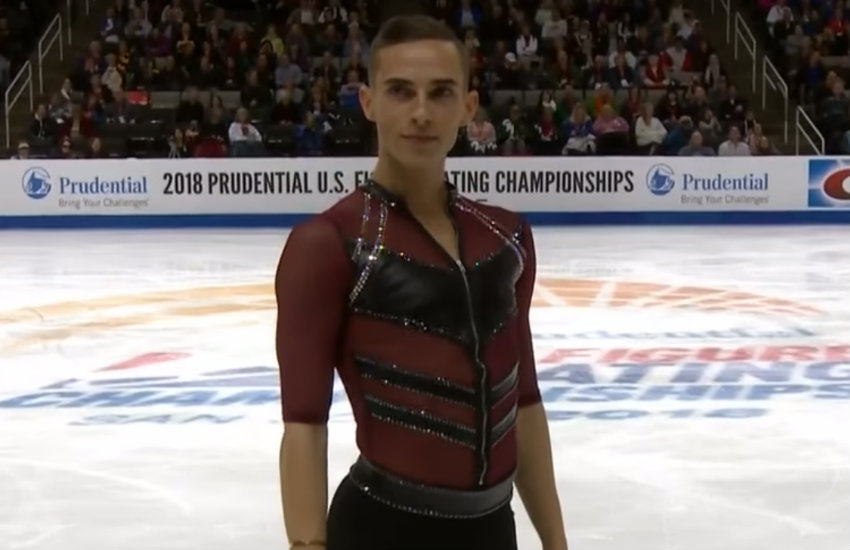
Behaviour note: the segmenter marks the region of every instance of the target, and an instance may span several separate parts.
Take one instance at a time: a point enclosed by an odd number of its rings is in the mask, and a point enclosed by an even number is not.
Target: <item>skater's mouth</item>
[[[437,140],[436,136],[425,135],[419,134],[406,134],[401,137],[406,140],[415,142],[420,143],[432,142]]]

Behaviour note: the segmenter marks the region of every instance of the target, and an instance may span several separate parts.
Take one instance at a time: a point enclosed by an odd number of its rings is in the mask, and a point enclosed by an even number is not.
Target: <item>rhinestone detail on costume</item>
[[[379,210],[379,217],[376,237],[371,251],[367,259],[367,262],[360,274],[349,296],[349,304],[353,304],[356,299],[364,287],[372,271],[373,267],[384,247],[384,238],[388,216],[388,210],[386,205],[382,203]]]
[[[475,430],[461,424],[437,418],[425,411],[402,407],[377,398],[368,394],[365,398],[368,405],[370,415],[378,420],[443,439],[452,443],[475,449]],[[402,416],[416,419],[416,422],[403,420]]]

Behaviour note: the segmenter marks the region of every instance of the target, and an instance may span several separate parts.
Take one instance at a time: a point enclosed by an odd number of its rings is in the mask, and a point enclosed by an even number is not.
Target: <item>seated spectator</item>
[[[614,109],[609,103],[602,106],[593,125],[593,132],[597,139],[604,135],[612,133],[623,134],[627,134],[629,130],[629,124],[621,117],[617,115]]]
[[[107,155],[103,148],[103,145],[101,139],[97,137],[93,137],[89,143],[89,147],[86,156],[91,159],[107,158]]]
[[[30,158],[30,146],[28,142],[23,140],[18,143],[18,146],[16,150],[16,154],[11,157],[12,159],[21,160],[26,160]]]
[[[709,147],[705,146],[703,142],[703,135],[698,131],[694,131],[691,135],[689,144],[679,150],[679,156],[715,156],[715,151]]]
[[[523,24],[515,45],[518,59],[526,68],[530,67],[533,62],[537,60],[538,54],[538,42],[537,38],[532,32],[531,26],[527,23]]]
[[[665,124],[668,128],[668,133],[662,145],[662,150],[664,154],[668,154],[677,155],[682,148],[687,146],[695,129],[693,121],[687,116],[682,116],[677,119]]]
[[[702,135],[705,143],[712,147],[716,146],[720,141],[720,137],[724,131],[722,126],[714,114],[712,110],[707,108],[701,113],[701,117],[697,124],[697,128]]]
[[[270,120],[273,124],[282,125],[290,125],[301,124],[303,117],[303,113],[300,105],[295,103],[293,99],[293,89],[282,89],[277,92],[277,102],[272,109],[270,113]]]
[[[525,80],[525,73],[515,53],[511,52],[507,52],[504,56],[503,63],[496,71],[496,75],[498,86],[503,89],[517,89],[521,88]]]
[[[686,47],[682,37],[678,36],[674,40],[673,45],[667,48],[664,52],[663,58],[667,66],[676,73],[686,72],[692,70],[693,61],[692,56]]]
[[[648,63],[644,71],[643,85],[649,88],[661,88],[669,86],[670,81],[667,76],[667,72],[666,67],[661,57],[656,54],[651,54],[648,59]]]
[[[568,155],[591,155],[596,153],[596,146],[595,137],[593,131],[593,122],[587,114],[585,107],[580,103],[576,103],[569,119],[565,122],[564,126],[563,135],[565,139],[565,144],[561,154]]]
[[[49,115],[46,104],[38,104],[34,113],[33,118],[30,124],[29,133],[30,138],[46,141],[51,141],[56,138],[57,131],[55,121]]]
[[[548,104],[542,107],[539,121],[534,126],[534,133],[532,137],[531,147],[535,155],[551,156],[558,154],[562,148],[561,141],[561,136],[555,120],[555,110]]]
[[[71,116],[63,122],[59,132],[60,136],[69,138],[76,141],[81,139],[88,140],[95,136],[96,132],[96,126],[94,120],[90,117],[86,117],[80,104],[74,104],[71,109]]]
[[[312,112],[307,111],[303,123],[296,125],[296,151],[299,156],[321,156],[324,148],[324,139],[325,131]]]
[[[113,122],[117,122],[123,124],[134,122],[137,116],[137,110],[136,106],[129,102],[124,91],[119,89],[114,92],[113,101],[105,105],[104,110],[105,120]]]
[[[106,15],[101,25],[100,34],[104,41],[105,42],[111,44],[117,44],[124,31],[121,21],[117,16],[114,7],[111,6],[106,9]]]
[[[710,90],[715,88],[721,78],[726,78],[726,72],[721,68],[719,58],[716,54],[711,54],[708,59],[708,63],[701,75],[701,83],[706,89]]]
[[[625,120],[631,124],[639,117],[643,109],[645,102],[645,95],[642,89],[636,86],[632,86],[628,90],[627,96],[620,109],[620,114]]]
[[[738,127],[733,125],[729,130],[728,139],[719,145],[718,156],[751,156],[750,146],[741,139],[741,132]]]
[[[337,67],[336,60],[331,51],[327,50],[323,53],[321,64],[314,67],[312,75],[314,79],[322,77],[329,85],[336,87],[340,85],[340,78],[339,71]]]
[[[261,46],[266,43],[268,44],[275,57],[279,57],[285,50],[284,41],[278,34],[276,25],[272,23],[267,25],[265,34],[261,40]]]
[[[340,106],[345,109],[352,110],[360,110],[359,95],[360,88],[365,84],[361,81],[359,71],[352,69],[347,72],[347,82],[341,86],[338,95]]]
[[[225,118],[225,114],[223,108],[214,104],[208,110],[208,115],[205,123],[201,125],[201,132],[202,138],[217,138],[224,142],[227,139],[229,131],[229,123]]]
[[[304,76],[300,67],[296,64],[292,63],[289,56],[285,53],[281,53],[278,57],[278,62],[274,77],[274,82],[277,88],[281,88],[289,86],[301,86],[304,82]]]
[[[67,137],[60,138],[59,146],[58,150],[53,158],[69,160],[79,158],[79,154],[73,150],[71,139]]]
[[[57,92],[52,95],[48,110],[48,116],[58,124],[62,124],[71,114],[71,103],[65,100],[61,94]]]
[[[645,103],[641,114],[635,122],[635,138],[638,149],[642,154],[655,155],[664,141],[668,132],[666,128],[658,118],[654,116],[654,107],[652,103]]]
[[[566,39],[568,31],[567,21],[563,18],[560,10],[556,8],[552,7],[550,11],[550,17],[541,24],[541,38],[544,42],[548,43],[550,48],[552,43],[557,39]]]
[[[767,136],[762,135],[759,139],[755,149],[754,155],[762,156],[775,155],[776,151],[772,144]]]
[[[619,116],[611,105],[604,105],[600,110],[598,115],[593,125],[593,132],[596,137],[596,146],[598,154],[605,155],[620,154],[624,154],[628,145],[630,125],[623,118]]]
[[[248,115],[248,110],[241,106],[237,111],[236,116],[228,131],[228,138],[231,145],[231,151],[233,155],[238,157],[247,156],[259,156],[264,150],[262,136],[257,128],[249,122]]]
[[[818,112],[820,125],[824,130],[827,139],[833,140],[835,134],[843,134],[850,123],[850,119],[848,119],[848,112],[850,112],[850,96],[846,93],[843,81],[838,77],[832,85],[831,94],[823,99],[818,106]]]
[[[720,103],[718,117],[725,125],[742,122],[746,117],[746,113],[748,109],[746,100],[739,96],[735,85],[730,84],[728,87],[728,95],[726,100]]]
[[[523,155],[527,153],[529,139],[531,136],[531,131],[519,105],[513,104],[510,108],[509,116],[502,121],[498,130],[501,149],[504,155]]]
[[[177,158],[186,158],[190,156],[190,149],[185,138],[184,131],[179,127],[174,129],[172,136],[168,139],[169,147],[169,151],[168,158],[174,159]]]
[[[179,125],[186,125],[192,122],[199,124],[205,120],[205,109],[203,104],[200,100],[199,92],[197,88],[192,87],[188,87],[184,93],[184,97],[178,105],[175,114],[175,122]]]
[[[240,101],[242,105],[248,108],[261,108],[270,106],[271,102],[271,94],[269,88],[261,85],[258,78],[258,73],[254,68],[248,72],[246,83],[241,92]]]
[[[486,111],[483,107],[479,107],[473,119],[468,125],[466,129],[466,133],[469,144],[472,151],[477,154],[490,154],[496,152],[498,149],[497,137],[495,128],[492,123],[488,120]]]
[[[635,76],[634,72],[626,63],[625,57],[622,55],[617,55],[614,66],[609,71],[609,76],[608,80],[610,87],[617,90],[631,88],[635,82]]]
[[[570,85],[563,86],[563,95],[557,105],[556,112],[556,121],[557,119],[562,126],[572,115],[575,105],[579,103],[578,92]]]

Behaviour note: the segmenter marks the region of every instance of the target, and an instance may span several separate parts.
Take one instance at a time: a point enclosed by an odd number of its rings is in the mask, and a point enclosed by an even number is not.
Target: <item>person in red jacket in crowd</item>
[[[470,201],[445,181],[445,161],[460,128],[470,122],[478,106],[477,94],[469,89],[467,53],[451,29],[431,17],[407,15],[392,18],[383,25],[371,48],[369,84],[358,92],[364,115],[376,124],[380,149],[372,179],[317,216],[295,227],[285,244],[276,273],[277,337],[284,429],[280,452],[281,495],[287,532],[292,549],[516,549],[517,539],[511,502],[515,486],[546,550],[566,550],[567,542],[555,480],[548,425],[537,382],[529,317],[536,265],[533,237],[528,223],[511,211]],[[338,487],[328,509],[327,424],[336,370],[346,390],[356,421],[356,439],[360,455]]]

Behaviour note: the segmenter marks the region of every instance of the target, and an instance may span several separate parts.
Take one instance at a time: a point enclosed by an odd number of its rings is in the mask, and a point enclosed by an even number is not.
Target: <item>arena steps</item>
[[[64,44],[64,60],[60,60],[58,52],[45,58],[43,67],[45,84],[43,94],[39,93],[37,72],[38,52],[33,52],[30,59],[34,69],[33,76],[33,82],[35,89],[35,104],[42,102],[48,103],[52,94],[60,89],[63,81],[71,69],[85,52],[91,40],[98,35],[100,24],[110,0],[90,0],[91,8],[91,13],[87,17],[82,10],[77,13],[72,25],[73,44],[69,45]],[[25,96],[12,108],[9,117],[11,140],[11,147],[16,147],[18,140],[27,138],[33,116]],[[63,35],[67,35],[67,30],[63,30]]]
[[[789,122],[788,143],[785,142],[784,129],[785,114],[782,97],[768,85],[765,96],[766,102],[762,108],[762,62],[766,48],[755,31],[757,28],[748,10],[737,6],[735,1],[731,0],[733,21],[732,38],[734,38],[734,23],[735,11],[739,12],[756,36],[757,43],[756,58],[756,89],[752,90],[752,58],[746,49],[739,46],[739,59],[735,61],[733,41],[726,43],[726,16],[718,1],[716,13],[711,13],[712,2],[701,0],[688,3],[687,7],[692,10],[703,25],[704,32],[720,58],[722,67],[726,70],[730,82],[736,85],[741,96],[746,97],[750,107],[754,112],[756,119],[779,152],[783,154],[794,154],[794,113],[798,105],[791,99],[788,110]]]

